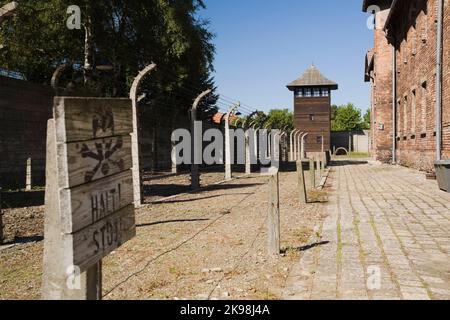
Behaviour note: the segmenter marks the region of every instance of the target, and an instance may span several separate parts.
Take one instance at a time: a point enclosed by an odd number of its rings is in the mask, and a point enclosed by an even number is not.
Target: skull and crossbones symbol
[[[123,158],[117,161],[112,160],[111,157],[119,150],[123,147],[123,141],[122,137],[118,137],[114,146],[113,145],[113,138],[104,140],[100,143],[95,143],[96,152],[91,150],[86,143],[82,145],[80,153],[83,158],[89,158],[94,159],[98,162],[94,169],[85,173],[85,182],[91,182],[99,170],[104,176],[108,175],[112,166],[118,167],[122,172],[125,166]]]

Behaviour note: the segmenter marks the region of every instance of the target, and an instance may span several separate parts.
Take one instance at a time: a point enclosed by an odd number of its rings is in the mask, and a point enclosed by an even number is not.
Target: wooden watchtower
[[[300,78],[287,85],[287,88],[294,93],[294,104],[295,128],[308,134],[305,148],[307,153],[315,153],[325,151],[330,151],[331,147],[331,90],[338,90],[338,84],[324,77],[313,64]]]

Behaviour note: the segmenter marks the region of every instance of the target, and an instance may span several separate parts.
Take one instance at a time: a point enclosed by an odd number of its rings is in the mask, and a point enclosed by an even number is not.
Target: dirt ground
[[[132,240],[103,260],[103,287],[104,299],[279,299],[290,270],[303,252],[320,240],[318,225],[325,217],[323,202],[327,202],[327,190],[311,193],[310,198],[314,203],[301,206],[297,200],[297,176],[295,172],[280,173],[281,232],[283,255],[277,259],[266,255],[267,229],[268,178],[258,174],[239,178],[230,182],[218,184],[223,178],[223,173],[208,173],[202,175],[202,184],[207,186],[201,192],[182,194],[176,197],[171,196],[189,191],[189,176],[185,175],[153,178],[146,183],[146,205],[137,210],[137,236]],[[42,273],[43,233],[43,206],[5,210],[6,234],[12,243],[0,249],[0,299],[39,299]]]

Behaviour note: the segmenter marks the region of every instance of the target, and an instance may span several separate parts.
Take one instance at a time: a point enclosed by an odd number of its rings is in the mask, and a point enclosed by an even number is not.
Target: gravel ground
[[[223,184],[213,184],[223,179],[223,173],[210,173],[202,175],[203,185],[211,184],[200,192],[184,194],[174,198],[164,198],[177,193],[189,191],[189,176],[163,177],[147,182],[147,191],[154,191],[146,197],[146,205],[137,210],[137,237],[103,260],[103,290],[105,299],[280,299],[288,273],[303,252],[321,239],[316,227],[325,217],[323,202],[327,201],[327,191],[310,193],[313,203],[301,206],[296,199],[297,182],[295,173],[280,173],[281,228],[282,246],[284,254],[277,259],[266,255],[267,227],[267,177],[256,175],[242,178]],[[40,295],[43,243],[21,241],[10,247],[3,247],[0,251],[0,299],[38,299]],[[22,225],[34,225],[29,235],[29,241],[42,234],[42,206],[23,209],[6,210],[5,216],[26,216],[33,212],[35,218],[24,218]]]

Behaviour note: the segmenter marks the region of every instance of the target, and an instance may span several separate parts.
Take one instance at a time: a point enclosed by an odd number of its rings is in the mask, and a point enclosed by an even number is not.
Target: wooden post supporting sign
[[[135,225],[133,179],[131,168],[133,167],[131,134],[133,130],[131,106],[131,99],[72,98],[64,97],[56,97],[54,103],[54,119],[49,120],[47,132],[47,153],[46,176],[44,256],[42,298],[47,299],[92,300],[101,299],[101,260],[113,251],[135,236]]]

